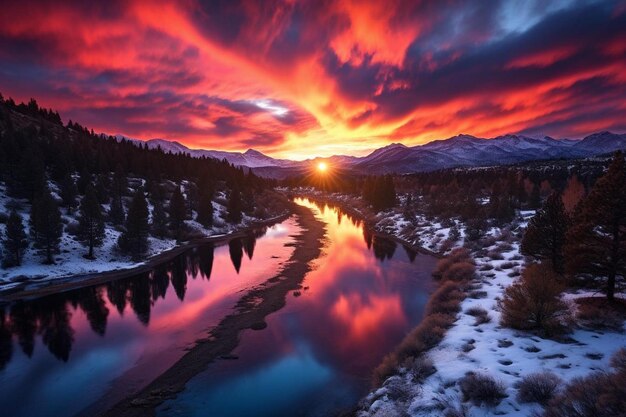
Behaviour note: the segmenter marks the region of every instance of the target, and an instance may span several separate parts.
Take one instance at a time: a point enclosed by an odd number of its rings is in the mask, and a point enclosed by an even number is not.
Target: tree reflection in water
[[[87,287],[30,300],[22,300],[0,306],[0,371],[12,359],[14,337],[24,354],[31,358],[33,354],[36,336],[40,334],[42,342],[55,357],[63,361],[69,360],[74,338],[74,331],[70,325],[73,312],[80,309],[84,314],[93,332],[101,336],[105,335],[110,312],[105,297],[121,316],[129,305],[142,325],[149,326],[152,306],[160,300],[165,299],[170,283],[180,301],[184,299],[188,276],[209,279],[214,257],[214,245],[208,244],[190,251],[151,271],[131,277],[112,281],[103,285]]]
[[[150,271],[127,278],[115,280],[102,285],[87,287],[29,300],[21,300],[0,306],[0,371],[12,360],[14,340],[25,355],[31,357],[34,351],[37,337],[40,336],[42,344],[58,359],[65,362],[69,360],[75,333],[71,323],[73,313],[80,310],[85,316],[93,333],[105,337],[111,307],[115,309],[122,317],[129,306],[139,321],[145,326],[150,326],[151,312],[155,304],[165,299],[170,286],[174,289],[176,296],[180,301],[184,301],[187,290],[188,279],[210,279],[213,268],[215,246],[207,244],[192,249],[168,262],[161,265]],[[261,229],[255,232],[251,232],[240,238],[231,239],[228,244],[230,259],[235,270],[240,273],[244,253],[252,261],[257,239],[265,234],[266,229]],[[397,246],[393,240],[373,235],[368,229],[363,228],[363,237],[369,249],[373,251],[376,258],[382,261],[392,258]],[[358,220],[348,215],[344,216],[357,227],[362,223]],[[405,248],[410,260],[415,260],[416,253],[409,248]]]
[[[229,252],[231,260],[236,271],[239,273],[241,266],[242,259],[243,255],[243,244],[241,238],[236,238],[229,241]]]
[[[397,244],[393,240],[378,236],[374,236],[372,245],[374,254],[376,258],[382,261],[386,259],[392,259],[396,249]]]

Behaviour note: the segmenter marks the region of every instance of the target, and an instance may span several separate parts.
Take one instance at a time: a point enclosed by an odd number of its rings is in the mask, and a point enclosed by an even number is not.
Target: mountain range
[[[253,149],[241,153],[212,150],[191,149],[177,142],[160,139],[152,139],[145,142],[151,148],[160,148],[166,152],[183,153],[198,157],[209,157],[226,160],[235,165],[249,168],[259,175],[268,177],[281,178],[308,171],[313,164],[324,161],[330,165],[363,173],[377,174],[422,172],[455,167],[469,167],[520,163],[535,160],[580,158],[606,154],[619,149],[626,149],[626,134],[618,134],[605,131],[592,134],[580,140],[556,139],[547,136],[540,138],[509,134],[489,139],[462,134],[446,139],[411,147],[398,143],[394,143],[378,149],[363,157],[339,155],[326,158],[318,158],[301,161],[273,158]]]

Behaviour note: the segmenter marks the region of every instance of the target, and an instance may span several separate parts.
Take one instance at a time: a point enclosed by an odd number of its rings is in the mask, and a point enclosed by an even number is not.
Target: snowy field
[[[524,261],[519,251],[519,242],[511,240],[508,234],[506,239],[493,239],[493,244],[485,249],[486,254],[500,253],[502,259],[492,259],[496,256],[475,257],[478,275],[471,292],[462,304],[462,309],[455,324],[447,332],[442,342],[428,353],[428,357],[434,364],[436,372],[419,384],[414,381],[411,372],[402,369],[399,375],[389,378],[381,388],[371,393],[364,401],[366,411],[360,412],[359,417],[428,416],[454,415],[478,417],[503,415],[528,416],[541,412],[542,407],[535,403],[519,403],[516,398],[518,390],[517,385],[523,377],[539,372],[550,371],[562,379],[563,385],[574,378],[584,376],[594,371],[609,369],[609,360],[615,352],[626,345],[626,335],[623,328],[621,332],[575,328],[567,343],[538,337],[531,334],[501,327],[497,301],[502,297],[504,289],[513,283],[523,266]],[[474,405],[470,402],[465,402],[457,381],[470,372],[491,376],[504,385],[507,396],[498,406]],[[572,301],[577,297],[603,296],[600,294],[581,291],[564,293],[563,297],[575,315],[576,304]],[[476,317],[468,313],[477,306],[488,312],[488,320],[477,321]],[[495,237],[499,235],[499,230],[493,229],[490,233]],[[526,221],[534,213],[523,212]]]

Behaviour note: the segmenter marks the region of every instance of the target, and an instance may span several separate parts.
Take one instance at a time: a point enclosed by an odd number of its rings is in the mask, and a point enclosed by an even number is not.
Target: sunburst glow
[[[324,162],[320,162],[317,166],[317,170],[320,172],[326,172],[328,168],[328,165]]]
[[[618,0],[534,2],[501,1],[485,8],[482,2],[420,2],[412,0],[307,2],[290,0],[211,2],[196,0],[171,0],[164,5],[140,0],[106,2],[92,7],[81,1],[32,0],[28,2],[4,2],[0,20],[0,93],[19,102],[35,97],[40,105],[58,110],[65,123],[71,119],[97,131],[140,139],[161,138],[174,140],[192,148],[244,151],[252,148],[273,157],[302,160],[335,155],[361,156],[396,141],[412,146],[465,133],[489,139],[507,133],[577,139],[599,130],[626,131],[623,101],[626,91],[626,10]],[[579,34],[580,16],[585,16],[585,34]]]

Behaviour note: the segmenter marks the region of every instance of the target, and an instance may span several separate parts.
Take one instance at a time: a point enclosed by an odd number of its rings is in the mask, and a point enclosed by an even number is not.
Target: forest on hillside
[[[60,251],[62,238],[68,234],[81,243],[87,258],[95,259],[95,249],[103,244],[107,230],[119,231],[116,248],[123,255],[138,259],[148,252],[149,238],[185,240],[207,234],[216,223],[240,224],[244,218],[263,220],[284,210],[284,202],[271,191],[272,183],[225,161],[209,158],[194,158],[185,154],[166,153],[160,149],[150,149],[138,142],[99,134],[70,120],[64,125],[57,111],[39,107],[36,101],[17,104],[10,98],[4,99],[0,94],[0,185],[3,191],[0,224],[5,223],[2,260],[5,267],[20,265],[28,247],[38,250],[42,262],[52,264]]]

